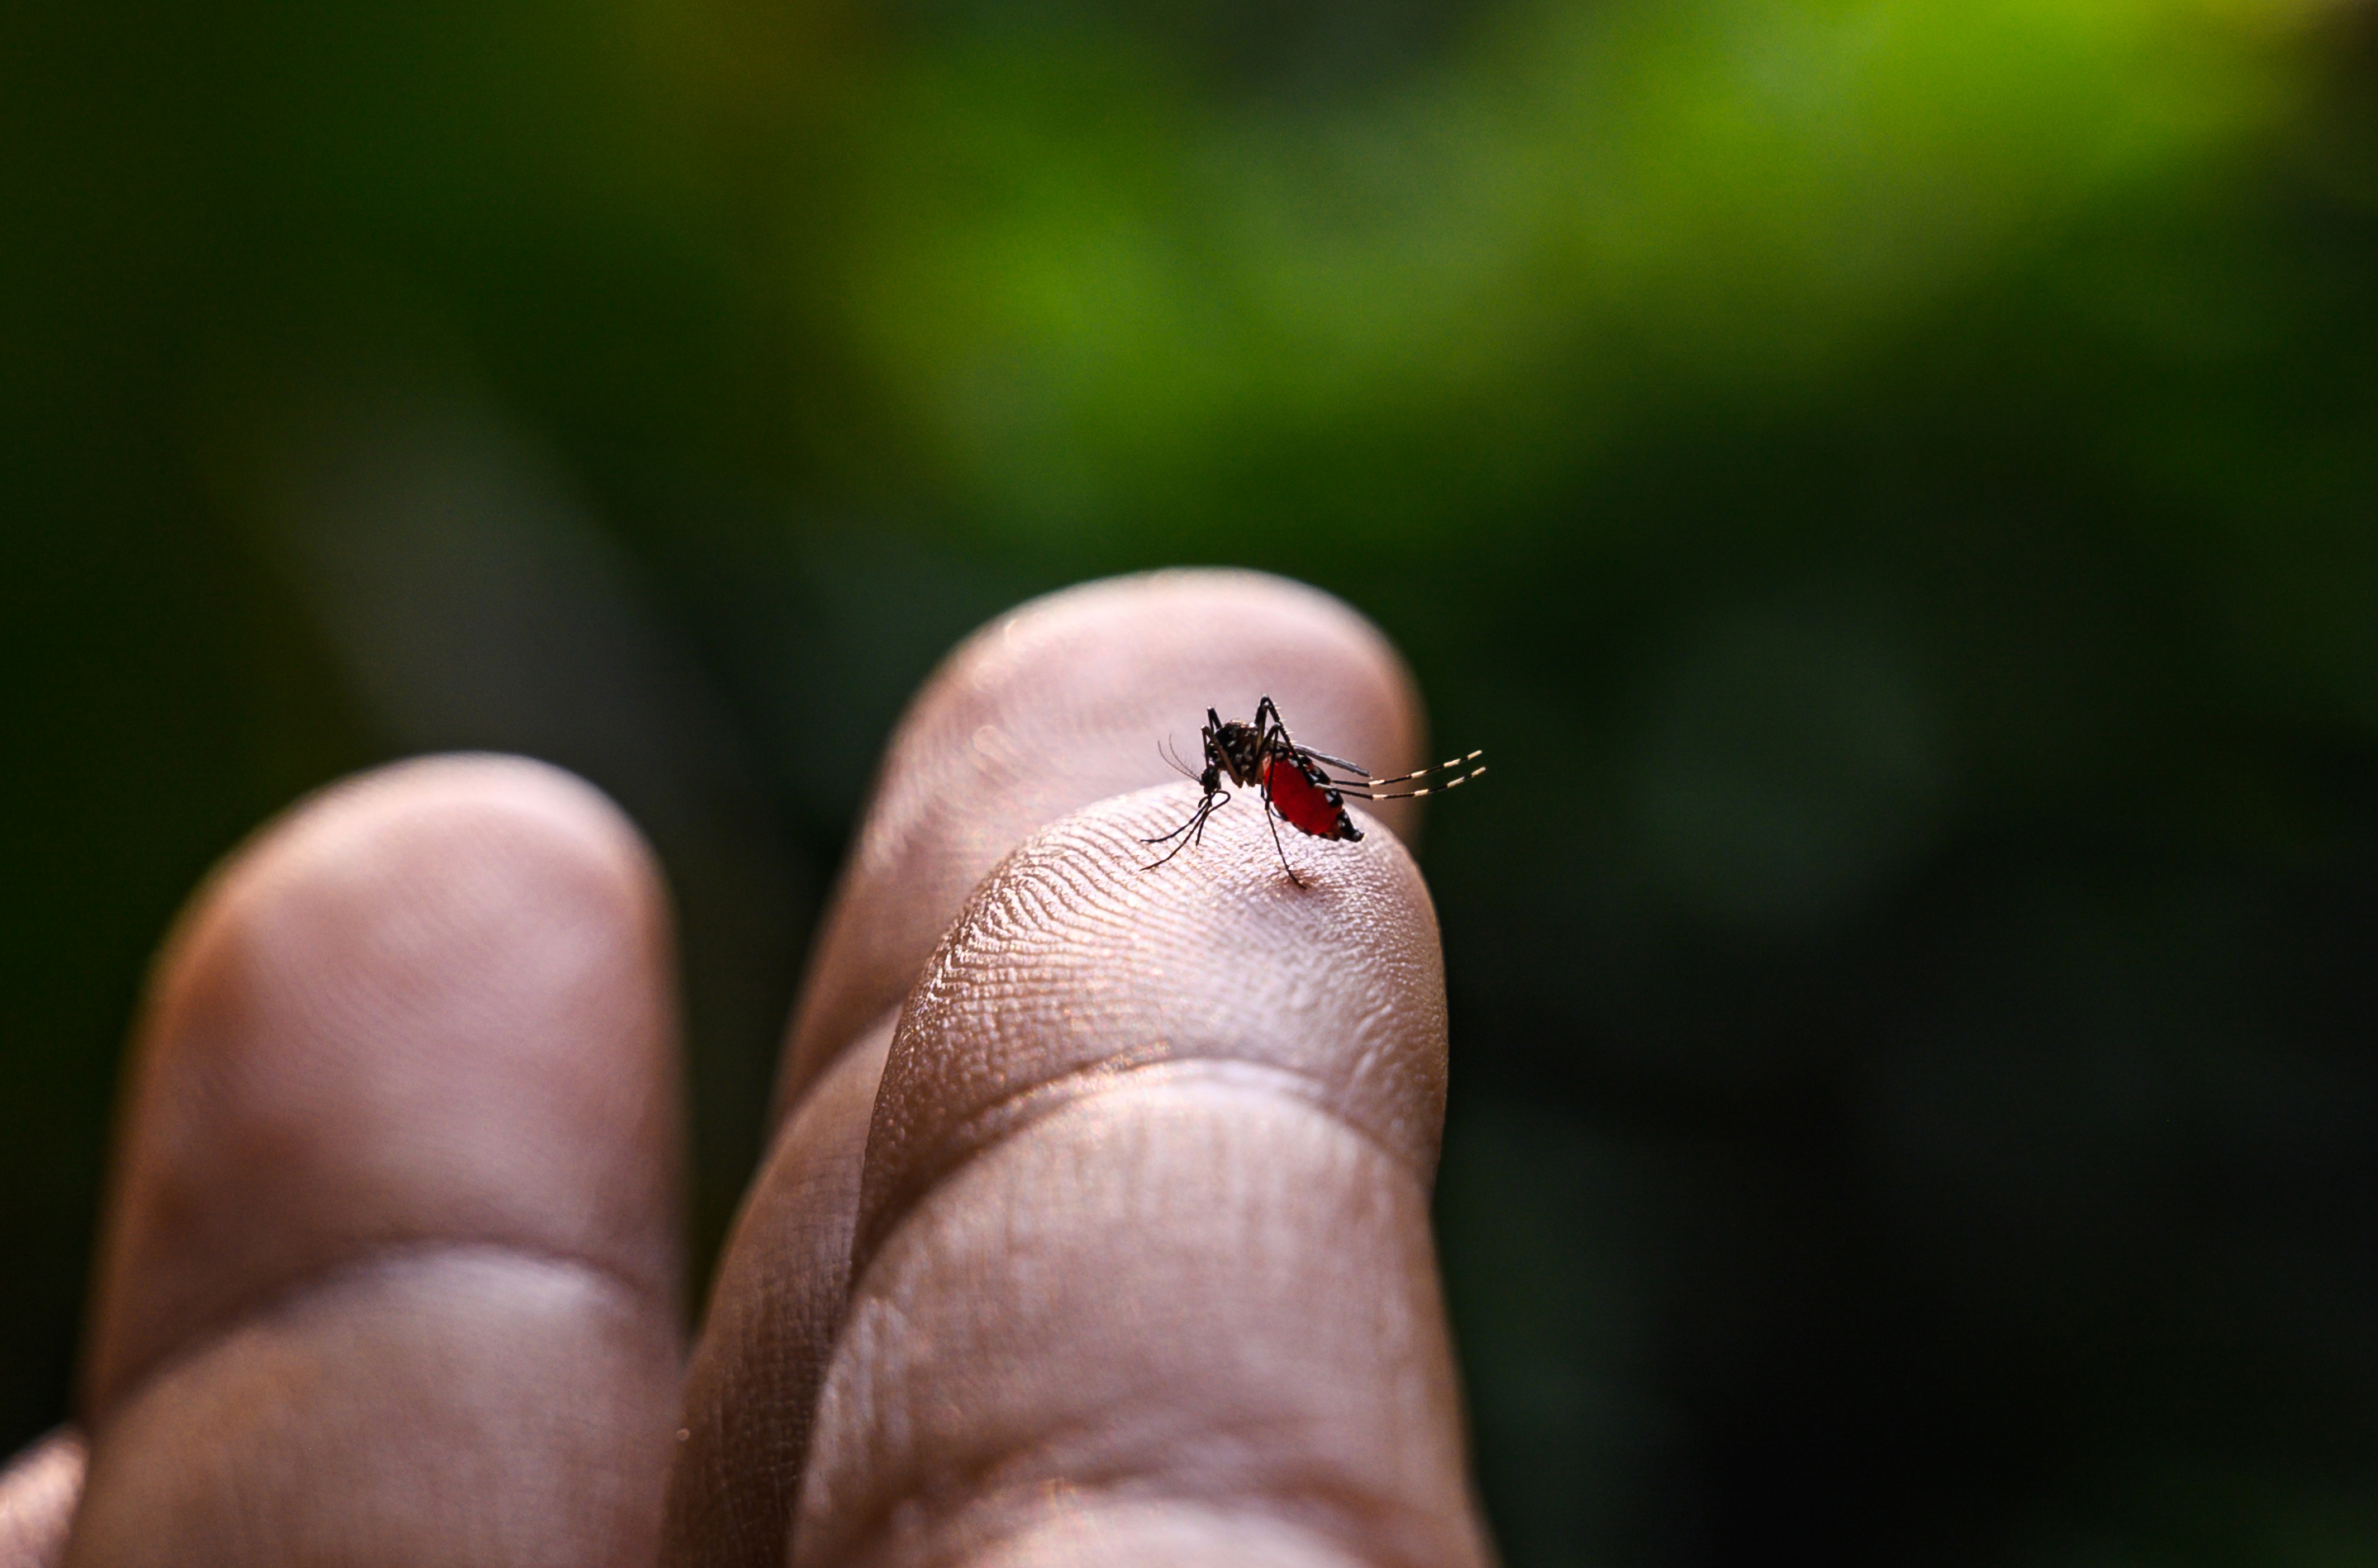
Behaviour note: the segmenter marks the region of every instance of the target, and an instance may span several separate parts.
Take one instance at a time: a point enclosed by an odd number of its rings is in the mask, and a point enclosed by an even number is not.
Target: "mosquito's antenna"
[[[1195,782],[1199,777],[1199,773],[1188,767],[1178,755],[1169,737],[1159,747],[1159,754],[1183,776]]]

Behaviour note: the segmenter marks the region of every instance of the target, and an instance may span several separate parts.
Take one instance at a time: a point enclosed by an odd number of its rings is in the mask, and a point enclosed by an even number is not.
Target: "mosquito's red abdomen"
[[[1275,753],[1263,759],[1261,778],[1266,794],[1282,820],[1307,834],[1326,839],[1358,840],[1362,835],[1352,823],[1336,792],[1311,764]]]

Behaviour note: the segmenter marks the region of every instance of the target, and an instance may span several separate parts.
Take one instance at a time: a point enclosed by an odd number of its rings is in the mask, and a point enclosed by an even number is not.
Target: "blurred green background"
[[[502,746],[577,767],[621,798],[661,845],[684,911],[705,1246],[751,1163],[771,1056],[806,933],[897,704],[952,639],[1017,597],[1098,573],[1180,561],[1261,565],[1343,593],[1404,645],[1447,743],[1492,748],[1492,782],[1435,816],[1425,849],[1448,941],[1458,1076],[1438,1211],[1486,1501],[1511,1564],[2336,1564],[2378,1562],[2378,15],[2317,0],[18,0],[0,22],[0,620],[7,689],[0,845],[0,1445],[62,1417],[117,1057],[149,952],[194,878],[269,813],[340,772],[427,747]]]

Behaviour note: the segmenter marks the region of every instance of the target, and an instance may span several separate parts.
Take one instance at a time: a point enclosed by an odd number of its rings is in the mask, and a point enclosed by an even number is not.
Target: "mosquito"
[[[1172,849],[1143,870],[1155,870],[1201,838],[1207,818],[1232,796],[1222,782],[1259,790],[1279,858],[1292,883],[1304,885],[1286,858],[1277,827],[1280,820],[1309,835],[1327,840],[1358,841],[1363,836],[1345,809],[1344,799],[1381,800],[1420,797],[1451,789],[1484,774],[1481,750],[1391,778],[1372,777],[1363,766],[1295,742],[1270,696],[1260,699],[1253,720],[1223,722],[1211,706],[1202,734],[1205,763],[1202,772],[1194,773],[1175,757],[1174,765],[1196,780],[1205,793],[1188,820],[1169,833],[1143,842],[1152,846],[1179,839]]]

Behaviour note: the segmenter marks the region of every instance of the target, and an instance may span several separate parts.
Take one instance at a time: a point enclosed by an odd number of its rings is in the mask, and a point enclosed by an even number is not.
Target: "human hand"
[[[1392,652],[1336,602],[1268,578],[1186,572],[1098,584],[1030,605],[978,634],[934,676],[903,723],[822,938],[787,1047],[775,1134],[731,1236],[690,1369],[680,1356],[678,1071],[666,897],[634,831],[591,789],[542,765],[493,758],[438,758],[378,772],[308,801],[238,853],[200,890],[166,949],[137,1036],[82,1385],[92,1454],[66,1562],[191,1562],[1459,1564],[1483,1562],[1426,1215],[1446,1082],[1441,966],[1426,891],[1392,833],[1329,845],[1291,836],[1303,889],[1283,875],[1256,801],[1216,816],[1200,847],[1149,873],[1142,841],[1178,823],[1195,799],[1154,754],[1163,731],[1273,692],[1304,734],[1395,772],[1419,760],[1415,704]]]

